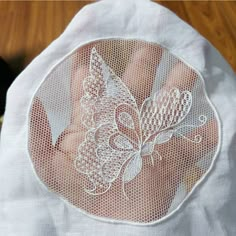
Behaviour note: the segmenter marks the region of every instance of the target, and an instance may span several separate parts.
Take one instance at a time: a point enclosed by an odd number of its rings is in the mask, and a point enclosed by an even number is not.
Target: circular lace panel
[[[29,152],[36,174],[49,190],[53,191],[83,212],[98,219],[141,224],[148,224],[157,222],[175,212],[209,170],[218,151],[219,141],[219,132],[218,119],[204,89],[204,81],[197,72],[181,60],[159,45],[136,40],[129,40],[101,40],[82,46],[68,56],[52,70],[44,80],[33,98],[29,115]]]

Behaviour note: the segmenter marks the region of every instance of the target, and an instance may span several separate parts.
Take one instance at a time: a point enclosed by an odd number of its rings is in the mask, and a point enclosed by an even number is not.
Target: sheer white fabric
[[[148,0],[114,1],[106,0],[87,6],[78,13],[62,35],[56,40],[23,71],[8,91],[6,112],[1,134],[0,153],[0,234],[8,235],[134,235],[234,235],[236,231],[234,221],[236,214],[235,154],[236,132],[236,87],[235,76],[230,67],[215,49],[193,29],[168,10]],[[37,124],[45,118],[39,111],[40,107],[44,107],[51,132],[52,146],[60,144],[61,135],[69,125],[73,116],[72,89],[77,92],[81,106],[80,110],[84,115],[80,120],[85,135],[79,140],[77,152],[70,156],[73,165],[60,176],[64,184],[62,188],[52,176],[56,174],[50,169],[44,168],[35,156],[45,156],[51,153],[47,146],[49,139],[38,141],[41,133]],[[158,183],[165,184],[161,192],[173,185],[164,181],[146,181],[145,172],[152,170],[172,154],[177,139],[182,140],[177,148],[188,150],[184,155],[190,161],[192,148],[198,155],[188,172],[173,167],[181,178],[174,194],[164,197],[158,193]],[[143,58],[142,50],[148,48],[144,55],[155,63],[143,73],[127,70],[134,51],[142,52],[135,59],[137,71],[139,67],[138,58]],[[144,75],[153,79],[152,83],[140,83],[137,92],[128,78],[136,76],[138,82]],[[93,150],[94,145],[100,148],[95,148],[93,161],[88,163],[85,149]],[[169,73],[175,80],[163,88]],[[79,185],[71,179],[80,177],[84,182]],[[72,83],[75,76],[80,78],[80,86]],[[74,70],[77,65],[83,66],[83,72]],[[96,100],[96,112],[89,106]],[[171,199],[170,203],[158,202],[162,199]],[[194,86],[185,83],[193,78]],[[178,70],[171,73],[174,66],[178,65]],[[178,85],[181,76],[186,79]],[[154,148],[159,145],[168,145],[163,148]],[[99,172],[97,166],[102,166],[102,172]],[[210,120],[216,121],[208,127]],[[146,189],[141,187],[145,184],[149,184]],[[63,145],[58,145],[59,149],[63,150]],[[93,141],[88,144],[89,137]],[[147,194],[153,189],[152,195]],[[201,144],[201,149],[195,148]],[[183,170],[187,168],[186,161]],[[63,169],[63,163],[58,166]],[[79,193],[73,190],[79,188]],[[165,101],[170,101],[167,106]]]

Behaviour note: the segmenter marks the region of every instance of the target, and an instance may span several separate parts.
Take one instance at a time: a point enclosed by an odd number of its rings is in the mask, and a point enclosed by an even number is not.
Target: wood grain
[[[9,2],[0,2],[0,22],[1,26],[0,47],[0,54],[11,66],[15,70],[19,72],[36,56],[43,50],[56,38],[60,35],[73,17],[81,8],[87,4],[91,3],[91,1],[31,1],[24,2],[13,1]],[[214,45],[221,53],[236,71],[236,2],[232,1],[181,1],[157,1],[177,14],[181,18],[190,24]]]

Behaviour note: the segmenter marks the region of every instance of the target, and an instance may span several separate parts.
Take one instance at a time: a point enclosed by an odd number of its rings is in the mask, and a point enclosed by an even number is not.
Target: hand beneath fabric
[[[216,147],[218,139],[217,124],[216,119],[211,119],[207,120],[205,125],[195,129],[186,135],[187,139],[180,136],[174,136],[166,143],[155,145],[154,149],[161,155],[157,155],[142,157],[143,162],[141,172],[131,181],[125,185],[126,193],[125,197],[122,191],[122,177],[118,177],[112,184],[111,188],[103,194],[99,195],[90,195],[84,189],[91,185],[86,175],[82,174],[75,168],[74,163],[78,155],[78,147],[84,140],[87,130],[81,122],[82,112],[80,100],[82,95],[78,91],[83,87],[83,81],[88,74],[89,65],[85,64],[76,69],[73,75],[71,88],[72,98],[72,115],[70,124],[59,137],[55,145],[52,144],[52,137],[51,130],[47,115],[41,102],[37,97],[34,101],[31,112],[30,128],[30,150],[33,163],[37,173],[41,180],[47,185],[49,189],[57,193],[74,205],[85,211],[98,216],[123,220],[144,222],[148,222],[154,219],[159,219],[167,214],[180,183],[186,183],[186,191],[190,191],[193,185],[203,174],[200,168],[196,169],[195,165],[203,156]],[[153,47],[144,47],[133,53],[124,73],[122,79],[136,100],[138,107],[140,108],[145,99],[150,96],[157,65],[160,61],[162,54],[161,50],[153,54]],[[162,90],[170,90],[177,87],[180,91],[192,90],[196,79],[199,79],[194,71],[180,62],[175,65],[168,75]],[[189,142],[188,139],[193,140],[196,135],[201,135],[201,142],[197,143]],[[124,173],[126,162],[120,172],[120,176]],[[195,171],[191,176],[191,170]],[[141,76],[146,74],[145,79]]]

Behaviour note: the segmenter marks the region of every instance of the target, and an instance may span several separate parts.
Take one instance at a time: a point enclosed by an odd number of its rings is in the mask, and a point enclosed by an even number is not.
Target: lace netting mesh
[[[174,211],[186,198],[194,187],[209,169],[216,154],[219,145],[218,124],[215,112],[205,93],[203,81],[194,70],[159,45],[137,40],[129,40],[101,40],[84,45],[75,51],[54,68],[45,79],[37,91],[33,99],[29,115],[29,152],[35,171],[42,182],[51,190],[84,212],[100,218],[127,222],[144,223],[156,222]]]

